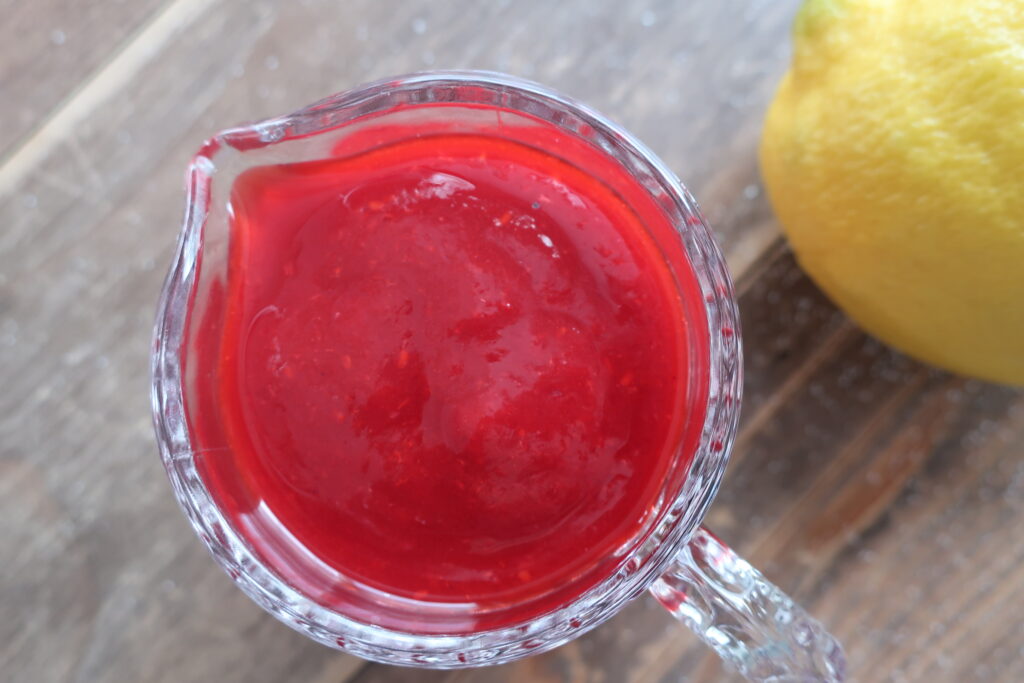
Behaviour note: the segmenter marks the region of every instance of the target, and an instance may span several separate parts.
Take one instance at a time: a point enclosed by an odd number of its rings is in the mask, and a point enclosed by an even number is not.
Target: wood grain
[[[454,673],[414,671],[374,665],[315,646],[270,618],[240,594],[206,554],[175,505],[155,452],[148,411],[147,354],[155,301],[180,220],[182,170],[201,140],[223,126],[284,112],[371,78],[426,68],[491,68],[543,81],[606,112],[639,135],[686,181],[712,220],[738,281],[747,355],[745,409],[733,463],[708,523],[823,619],[846,644],[857,681],[1023,681],[1024,538],[1016,528],[1024,506],[1024,396],[1021,392],[954,377],[923,367],[862,335],[803,276],[782,242],[759,183],[755,153],[761,116],[786,62],[794,0],[616,3],[470,2],[190,0],[74,3],[47,0],[4,7],[0,57],[0,379],[0,558],[0,679],[19,681],[461,681],[703,681],[727,678],[715,660],[650,600],[638,600],[604,626],[561,649],[504,667]]]
[[[0,98],[4,123],[0,130],[0,158],[4,157],[14,145],[39,126],[59,103],[70,96],[96,69],[109,59],[121,42],[139,28],[160,5],[161,0],[133,0],[129,2],[75,2],[71,0],[4,0],[0,5],[0,43],[3,47],[0,62]]]

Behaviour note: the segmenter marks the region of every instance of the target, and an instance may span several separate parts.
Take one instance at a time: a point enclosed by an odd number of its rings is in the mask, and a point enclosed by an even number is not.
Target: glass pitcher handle
[[[668,611],[690,628],[724,660],[751,681],[778,683],[840,682],[844,680],[846,664],[842,647],[820,624],[705,528],[700,527],[666,571],[650,588],[653,595]]]

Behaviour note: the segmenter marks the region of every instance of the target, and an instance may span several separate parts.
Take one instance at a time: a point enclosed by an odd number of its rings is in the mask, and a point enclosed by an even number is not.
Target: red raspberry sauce
[[[231,191],[232,235],[227,285],[214,291],[206,313],[220,322],[195,328],[193,433],[199,447],[198,469],[218,504],[257,553],[286,581],[330,604],[333,581],[352,580],[397,596],[437,602],[472,603],[484,609],[554,596],[563,603],[602,578],[595,566],[613,567],[618,550],[641,530],[673,461],[693,451],[703,414],[685,405],[689,374],[706,371],[705,350],[686,348],[685,324],[684,299],[701,295],[685,262],[670,266],[650,234],[673,230],[660,213],[648,211],[646,223],[622,197],[643,190],[624,170],[609,182],[534,146],[490,136],[441,134],[396,142],[352,157],[254,168],[240,175]],[[258,531],[269,521],[287,531],[275,539]]]

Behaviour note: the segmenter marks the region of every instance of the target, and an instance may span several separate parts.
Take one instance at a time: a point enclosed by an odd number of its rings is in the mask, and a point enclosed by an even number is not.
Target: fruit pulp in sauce
[[[701,296],[691,273],[677,264],[673,273],[646,223],[624,199],[620,187],[639,188],[629,174],[600,178],[537,146],[486,135],[435,134],[407,138],[349,157],[257,167],[240,174],[232,188],[230,257],[227,279],[207,313],[219,323],[197,325],[191,375],[201,388],[191,420],[200,474],[229,521],[284,580],[330,604],[334,594],[293,557],[305,558],[325,575],[404,598],[489,608],[526,603],[548,610],[605,578],[595,567],[611,567],[648,519],[670,469],[694,450],[703,416],[686,389],[693,373],[704,372],[706,350],[687,347],[685,298]],[[256,531],[270,519],[287,542]]]

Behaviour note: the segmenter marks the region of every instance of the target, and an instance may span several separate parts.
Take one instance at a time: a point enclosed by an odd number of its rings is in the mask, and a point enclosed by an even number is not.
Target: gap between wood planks
[[[154,58],[175,34],[192,24],[213,4],[215,0],[172,0],[150,18],[101,66],[52,111],[0,161],[0,196],[11,194],[22,180],[61,142],[74,134],[74,129],[101,105],[125,87],[136,74]]]

